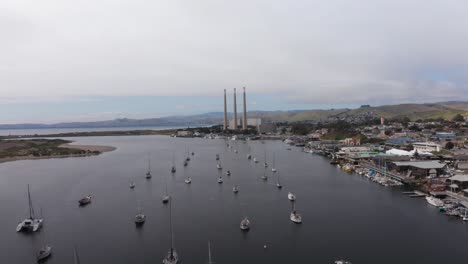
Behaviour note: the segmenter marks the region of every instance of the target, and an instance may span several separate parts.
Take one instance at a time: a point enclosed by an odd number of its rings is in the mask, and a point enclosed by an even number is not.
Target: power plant
[[[231,122],[228,122],[227,103],[227,98],[226,89],[224,89],[224,114],[223,129],[226,130],[228,129],[233,130],[237,130],[238,128],[239,121],[237,115],[237,103],[236,92],[236,88],[234,88],[233,97],[233,118]],[[247,104],[245,87],[243,87],[243,104],[242,125],[242,130],[247,130],[247,108],[246,104]]]

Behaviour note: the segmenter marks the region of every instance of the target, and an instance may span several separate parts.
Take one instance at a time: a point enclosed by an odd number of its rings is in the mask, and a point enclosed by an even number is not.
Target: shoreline
[[[2,163],[18,161],[23,160],[37,160],[46,159],[65,158],[84,157],[97,156],[101,154],[106,152],[110,152],[116,150],[117,148],[112,146],[94,145],[74,145],[70,143],[65,143],[58,146],[59,148],[70,149],[81,150],[87,153],[77,154],[56,155],[42,156],[34,156],[30,155],[26,156],[14,156],[10,157],[0,158],[0,164]]]

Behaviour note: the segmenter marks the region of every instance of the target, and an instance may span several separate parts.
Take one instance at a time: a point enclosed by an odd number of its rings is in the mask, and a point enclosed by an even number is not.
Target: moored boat
[[[440,207],[444,206],[444,202],[441,200],[435,197],[431,196],[426,196],[426,200],[429,204],[434,206],[436,207]]]
[[[86,196],[80,199],[78,202],[80,206],[84,206],[90,204],[91,202],[92,197],[93,196],[90,195]]]
[[[50,245],[46,245],[46,246],[40,249],[36,257],[38,262],[41,263],[48,259],[51,256],[52,252],[52,247]]]
[[[248,231],[250,228],[250,222],[248,218],[246,217],[245,217],[241,220],[240,225],[240,229],[244,231]]]

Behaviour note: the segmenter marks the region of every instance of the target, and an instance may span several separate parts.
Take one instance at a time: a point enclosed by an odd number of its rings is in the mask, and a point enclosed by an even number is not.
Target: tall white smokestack
[[[224,118],[223,129],[226,130],[228,129],[228,125],[227,108],[227,104],[226,89],[224,89]]]
[[[247,115],[246,98],[246,94],[245,87],[243,87],[243,114],[242,125],[242,129],[245,130],[247,129]]]
[[[234,111],[233,116],[234,114],[233,118],[234,120],[233,125],[233,129],[236,130],[237,130],[238,125],[237,121],[238,123],[237,116],[237,111],[236,94],[236,88],[234,88],[234,94],[233,111]]]

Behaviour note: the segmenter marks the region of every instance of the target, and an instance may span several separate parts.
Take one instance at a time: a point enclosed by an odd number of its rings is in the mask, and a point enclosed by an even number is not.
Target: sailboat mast
[[[170,218],[170,224],[171,240],[171,245],[170,254],[172,260],[174,257],[173,253],[174,247],[174,238],[173,234],[172,217],[172,198],[171,196],[169,204]]]
[[[209,259],[208,264],[213,264],[211,256],[210,241],[208,241],[208,253]]]
[[[32,201],[30,193],[30,186],[28,183],[28,195],[29,211],[30,219],[33,219],[34,217],[34,209],[32,203]]]
[[[80,260],[78,254],[76,246],[74,246],[74,264],[80,264]]]

